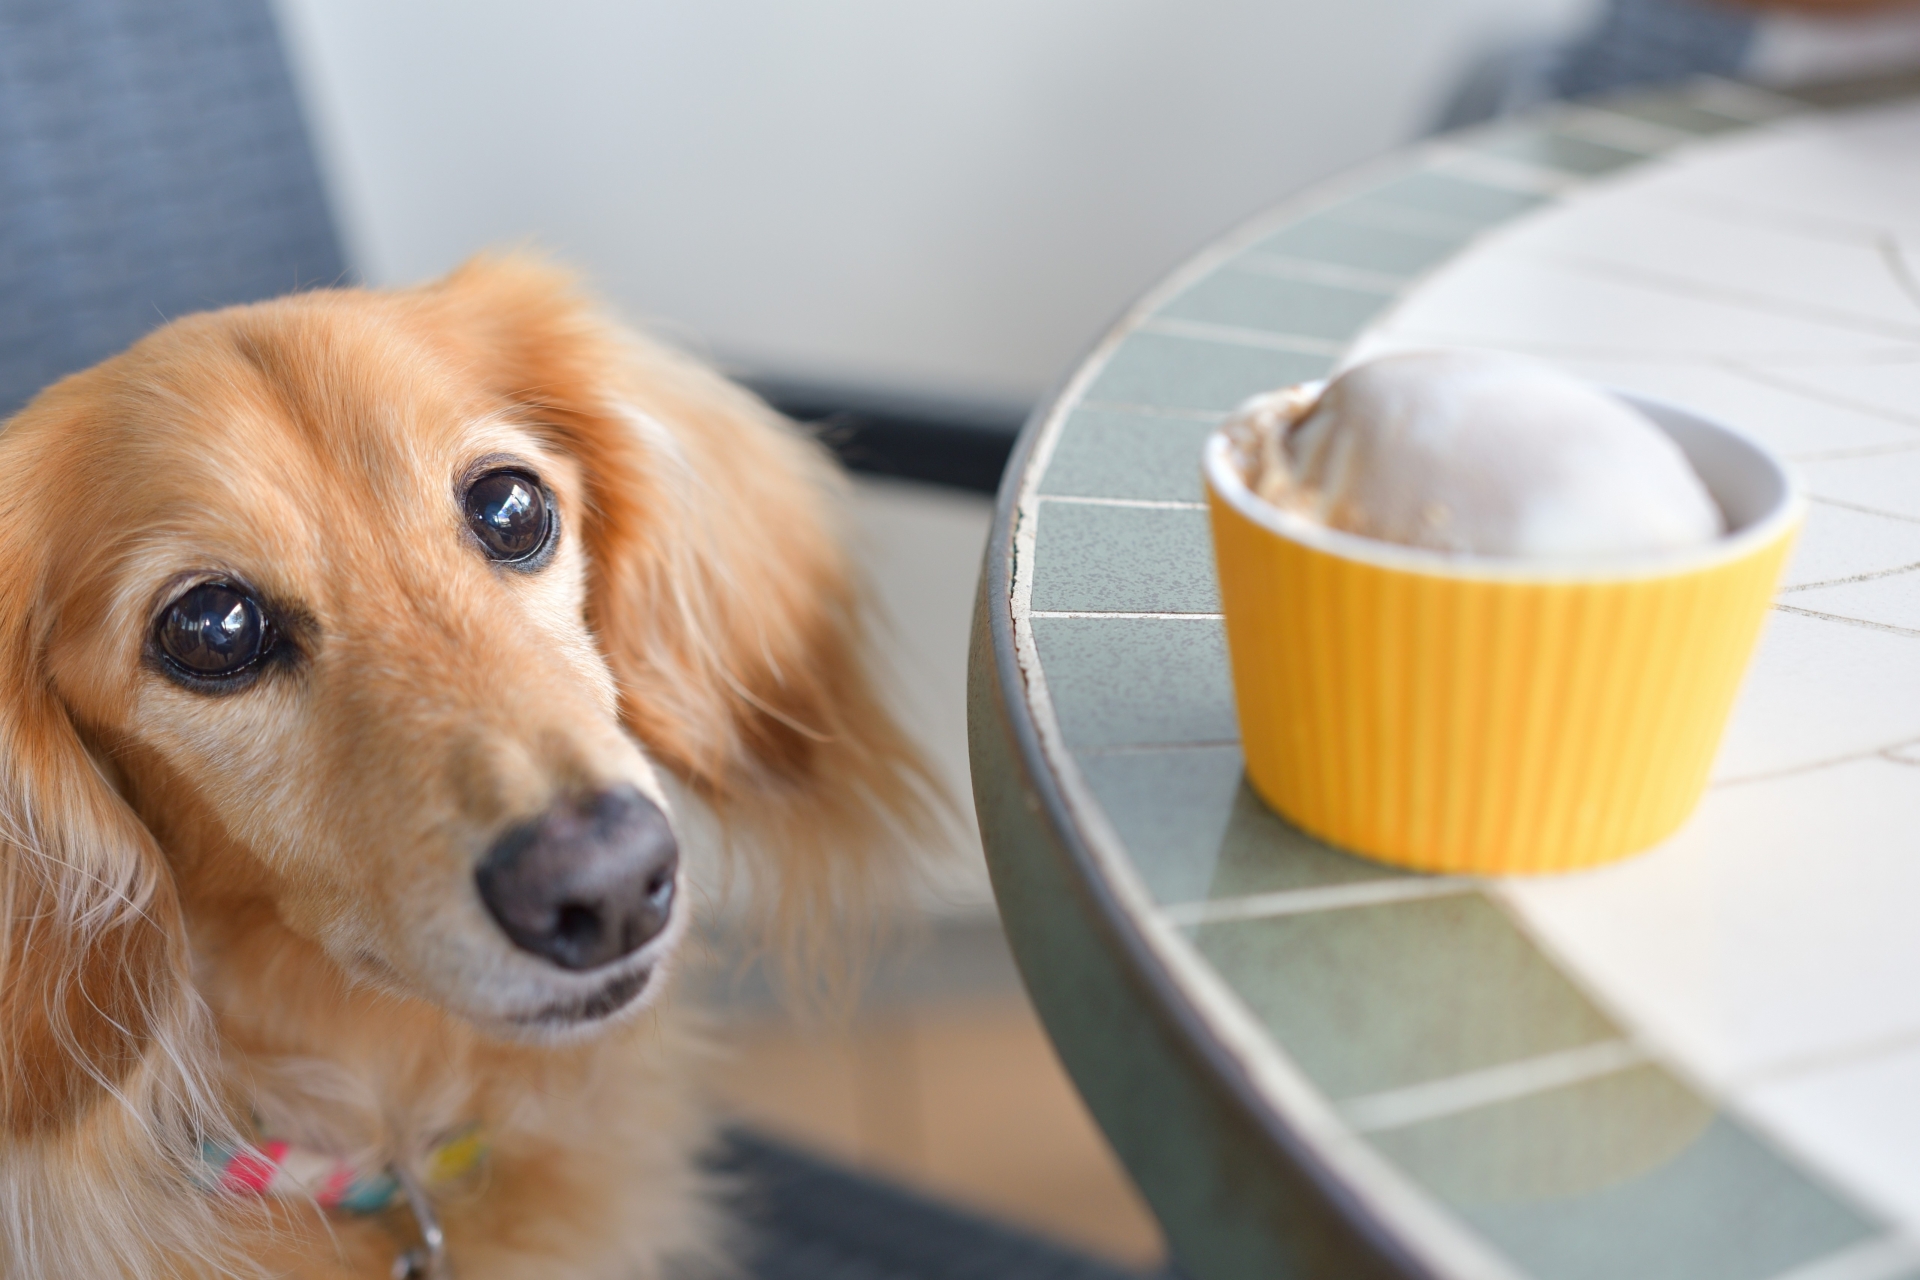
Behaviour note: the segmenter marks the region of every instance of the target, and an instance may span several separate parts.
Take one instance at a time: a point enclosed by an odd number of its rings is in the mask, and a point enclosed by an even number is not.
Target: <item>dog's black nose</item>
[[[632,953],[660,933],[671,915],[677,867],[677,844],[667,818],[657,806],[628,785],[555,806],[541,817],[512,829],[499,838],[476,869],[476,880],[482,902],[515,945],[570,970],[594,969]]]

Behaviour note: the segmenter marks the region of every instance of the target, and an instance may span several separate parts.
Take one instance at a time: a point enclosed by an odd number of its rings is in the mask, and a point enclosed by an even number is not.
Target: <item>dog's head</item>
[[[134,1067],[186,991],[185,919],[263,913],[319,946],[349,975],[428,1000],[495,1032],[554,1033],[591,1026],[644,1001],[687,918],[666,774],[728,819],[775,830],[793,908],[817,915],[872,875],[888,824],[917,808],[917,766],[863,676],[857,605],[835,535],[836,477],[817,449],[712,373],[610,326],[542,266],[493,259],[412,292],[318,292],[174,322],[120,357],[52,387],[0,434],[0,836],[4,836],[3,1117],[16,1131],[59,1120]]]

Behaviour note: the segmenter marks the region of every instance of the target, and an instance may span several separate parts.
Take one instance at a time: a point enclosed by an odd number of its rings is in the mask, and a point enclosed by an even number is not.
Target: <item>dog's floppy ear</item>
[[[618,682],[622,718],[651,754],[770,856],[779,878],[776,925],[804,948],[808,927],[842,919],[864,897],[894,881],[906,845],[926,834],[942,802],[918,753],[888,714],[876,689],[859,594],[842,539],[847,484],[823,449],[750,395],[703,365],[617,327],[580,299],[564,276],[524,257],[470,262],[441,287],[494,328],[488,346],[513,392],[581,464],[589,490],[584,536],[591,559],[589,618]]]
[[[21,676],[32,664],[17,633],[0,654],[0,899],[0,1124],[14,1137],[30,1137],[71,1127],[106,1094],[123,1091],[183,993],[184,955],[176,903],[152,840],[99,775],[54,695],[39,681]]]
[[[226,1135],[206,1072],[212,1058],[204,1008],[191,987],[188,946],[170,871],[150,834],[103,774],[50,680],[47,659],[51,625],[44,584],[60,575],[48,569],[49,525],[16,506],[0,535],[0,1150],[0,1275],[153,1275],[157,1256],[212,1257],[224,1247],[216,1209],[192,1184],[201,1138]],[[0,466],[19,479],[21,495],[81,483],[73,470],[38,468],[20,440],[35,433],[29,409],[0,438]],[[68,530],[65,544],[84,540],[84,532]],[[83,437],[79,422],[57,426]]]

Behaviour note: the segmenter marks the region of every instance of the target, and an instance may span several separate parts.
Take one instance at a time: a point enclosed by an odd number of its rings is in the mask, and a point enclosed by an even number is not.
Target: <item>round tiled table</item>
[[[1194,1277],[1484,1276],[1574,1280],[1913,1280],[1920,1272],[1920,1024],[1920,100],[1912,83],[1790,99],[1713,81],[1661,96],[1568,108],[1436,142],[1322,190],[1214,245],[1128,313],[1028,428],[1004,486],[982,586],[970,687],[975,794],[996,888],[1021,969],[1065,1063]],[[1744,428],[1795,462],[1814,505],[1701,809],[1678,836],[1635,860],[1581,875],[1497,882],[1404,875],[1311,841],[1275,817],[1244,786],[1198,470],[1201,439],[1232,405],[1255,391],[1319,376],[1366,352],[1435,344],[1536,353],[1590,379],[1686,403]]]

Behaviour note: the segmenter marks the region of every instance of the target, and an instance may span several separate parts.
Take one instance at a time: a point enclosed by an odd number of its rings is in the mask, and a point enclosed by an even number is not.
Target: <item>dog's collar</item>
[[[489,1153],[484,1131],[476,1124],[452,1133],[428,1149],[416,1168],[400,1161],[384,1164],[354,1162],[271,1138],[238,1147],[209,1141],[202,1144],[202,1183],[211,1191],[242,1196],[272,1196],[308,1200],[326,1209],[361,1215],[380,1213],[405,1202],[415,1220],[422,1244],[396,1258],[394,1273],[398,1280],[441,1280],[446,1274],[444,1243],[430,1193],[479,1169]]]

